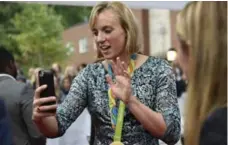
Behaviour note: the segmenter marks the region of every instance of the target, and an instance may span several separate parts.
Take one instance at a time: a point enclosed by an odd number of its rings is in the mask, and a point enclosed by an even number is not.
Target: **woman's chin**
[[[114,54],[108,53],[110,54],[103,54],[104,58],[107,59],[114,59],[116,56]]]

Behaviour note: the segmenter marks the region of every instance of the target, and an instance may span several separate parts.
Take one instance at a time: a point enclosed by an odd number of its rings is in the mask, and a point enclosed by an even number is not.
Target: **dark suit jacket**
[[[200,145],[227,145],[227,107],[223,108],[218,109],[211,114],[204,123],[201,132],[200,141]]]
[[[9,120],[7,114],[7,112],[5,106],[4,101],[0,99],[0,141],[1,145],[11,145],[13,144],[12,140],[12,136],[11,131],[9,125]]]
[[[29,86],[18,82],[9,77],[5,76],[1,76],[0,79],[0,96],[5,102],[7,109],[9,113],[10,122],[10,126],[12,129],[13,136],[13,140],[15,145],[45,145],[46,139],[43,137],[34,124],[32,120],[32,107],[34,91],[33,91],[32,87]]]

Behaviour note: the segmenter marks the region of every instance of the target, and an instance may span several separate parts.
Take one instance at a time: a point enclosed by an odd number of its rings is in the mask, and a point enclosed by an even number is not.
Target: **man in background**
[[[36,127],[33,123],[32,119],[32,112],[33,94],[34,94],[33,90],[30,86],[20,82],[16,81],[17,71],[17,67],[16,69],[14,58],[11,53],[6,50],[3,46],[0,46],[0,99],[4,100],[7,110],[9,114],[9,118],[10,128],[12,129],[13,139],[13,144],[18,145],[45,145],[46,140],[45,139],[40,133]]]
[[[11,130],[9,124],[8,115],[7,111],[5,107],[4,101],[0,99],[0,141],[1,145],[13,145],[12,138]]]

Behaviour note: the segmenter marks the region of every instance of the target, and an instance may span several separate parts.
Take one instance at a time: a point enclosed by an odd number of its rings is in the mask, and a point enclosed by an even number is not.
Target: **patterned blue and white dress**
[[[108,73],[101,62],[90,64],[80,72],[73,82],[69,93],[64,102],[58,106],[56,115],[59,129],[59,135],[62,135],[67,129],[77,118],[86,107],[87,107],[93,119],[95,127],[95,140],[94,145],[109,145],[113,140],[114,130],[112,130],[109,110],[108,99],[108,85],[105,78],[106,74]],[[166,61],[153,57],[149,57],[144,64],[134,71],[134,75],[132,77],[132,88],[135,96],[137,96],[138,100],[153,110],[162,114],[167,126],[167,130],[161,140],[169,144],[173,144],[179,140],[180,134],[180,114],[176,94],[176,89],[175,78],[172,69]],[[123,127],[122,142],[126,145],[158,145],[158,139],[152,136],[149,132],[145,130],[140,122],[136,120],[133,114],[126,108]]]

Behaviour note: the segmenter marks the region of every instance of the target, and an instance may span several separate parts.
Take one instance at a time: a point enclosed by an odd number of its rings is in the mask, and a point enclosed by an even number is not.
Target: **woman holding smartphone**
[[[152,57],[146,56],[139,53],[141,48],[139,39],[138,25],[132,12],[127,6],[120,2],[101,2],[94,7],[91,13],[89,24],[98,50],[100,55],[103,59],[99,62],[87,65],[74,79],[68,95],[62,104],[58,105],[41,106],[43,103],[55,101],[56,97],[40,98],[40,94],[47,86],[42,86],[37,88],[34,98],[33,115],[33,119],[37,126],[44,135],[53,138],[63,135],[68,128],[77,118],[87,106],[94,121],[95,133],[94,145],[120,144],[129,145],[158,145],[159,138],[168,144],[174,144],[179,140],[180,134],[180,114],[177,101],[175,79],[172,69],[166,61]],[[47,113],[48,110],[54,110],[57,108],[56,113]]]

